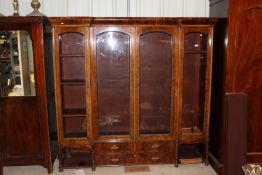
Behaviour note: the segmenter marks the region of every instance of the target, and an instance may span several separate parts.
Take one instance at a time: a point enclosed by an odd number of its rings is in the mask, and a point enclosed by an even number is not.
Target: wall
[[[42,5],[40,9],[41,12],[48,16],[116,16],[123,17],[127,16],[140,17],[187,17],[208,17],[209,13],[209,0],[39,0]],[[13,13],[12,0],[0,0],[0,13],[7,15],[12,15]],[[19,0],[19,11],[21,16],[29,14],[32,10],[31,5],[30,7],[31,0]]]

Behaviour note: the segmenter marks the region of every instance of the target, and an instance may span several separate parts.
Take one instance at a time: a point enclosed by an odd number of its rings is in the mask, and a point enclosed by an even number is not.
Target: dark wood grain
[[[113,17],[115,18],[109,17],[48,17],[49,21],[51,22],[53,26],[75,26],[80,25],[84,26],[103,25],[169,25],[184,24],[191,25],[189,24],[198,25],[213,25],[218,20],[215,18],[164,18],[158,18],[132,17]]]
[[[42,159],[43,155],[41,153],[41,145],[40,140],[35,139],[40,136],[39,123],[38,112],[37,108],[36,97],[28,97],[22,98],[17,97],[15,98],[6,98],[2,99],[2,114],[5,114],[4,121],[4,130],[5,132],[4,137],[5,143],[4,149],[5,155],[4,160],[4,164],[8,165],[12,163],[17,164],[21,163],[22,164],[26,162],[24,159],[28,159],[28,161],[36,159]]]
[[[1,140],[1,144],[3,145],[4,165],[28,165],[30,164],[41,165],[47,168],[50,174],[52,171],[52,164],[50,152],[50,144],[49,137],[47,96],[46,92],[44,52],[44,42],[43,38],[44,30],[44,25],[47,24],[46,18],[40,17],[0,17],[0,26],[1,30],[25,30],[30,34],[33,47],[36,90],[36,97],[23,97],[1,98],[1,116],[3,119],[1,125],[4,130],[3,140]]]
[[[248,109],[247,144],[248,142],[247,157],[249,162],[262,162],[262,142],[260,129],[262,125],[261,120],[261,93],[262,95],[261,68],[262,57],[261,48],[261,32],[262,4],[260,0],[252,0],[248,1],[242,0],[223,0],[229,5],[228,20],[228,37],[225,44],[227,44],[226,67],[225,92],[240,92],[248,94]],[[216,148],[213,146],[212,151],[221,160],[223,160],[224,152],[223,145]],[[222,121],[215,117],[218,123],[222,123],[222,130],[226,126],[223,126],[227,119],[222,117]],[[216,11],[213,13],[209,13],[214,17],[221,17]],[[227,137],[226,134],[223,130],[221,133],[223,138]],[[221,140],[210,140],[214,143],[217,142],[221,144]],[[219,10],[219,6],[217,6],[217,10]],[[214,8],[210,8],[215,10],[215,3]],[[224,12],[225,15],[228,12]]]
[[[228,49],[226,81],[226,92],[242,92],[248,94],[248,148],[247,155],[250,161],[254,160],[261,162],[262,148],[262,136],[260,129],[262,125],[261,120],[262,111],[260,106],[262,105],[261,99],[262,97],[262,83],[261,79],[262,73],[262,48],[262,38],[261,40],[262,33],[261,29],[262,25],[261,23],[262,15],[262,4],[260,0],[244,1],[238,1],[232,0],[230,3],[229,30],[228,39]]]

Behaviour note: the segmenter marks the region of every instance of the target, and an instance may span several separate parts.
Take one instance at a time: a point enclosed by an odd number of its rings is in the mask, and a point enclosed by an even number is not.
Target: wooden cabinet
[[[92,146],[91,137],[92,133],[91,128],[91,108],[90,79],[90,53],[88,45],[89,35],[89,31],[87,27],[54,27],[54,57],[56,98],[57,120],[57,126],[59,145],[59,160],[60,158],[59,170],[62,171],[63,167],[74,162],[74,149],[70,148],[80,148],[85,150],[89,150],[92,158]],[[77,154],[75,154],[76,158]]]
[[[60,156],[64,157],[67,155],[63,151],[67,148],[73,148],[88,147],[93,154],[93,163],[100,165],[154,164],[159,163],[178,163],[178,150],[182,144],[208,143],[208,126],[209,118],[212,53],[212,30],[216,19],[193,19],[187,18],[183,19],[177,18],[172,19],[150,18],[81,18],[49,18],[53,25],[55,49],[54,55],[56,84],[57,109]],[[66,127],[70,131],[76,131],[76,135],[66,138],[65,133]],[[74,77],[65,81],[62,77],[70,77]],[[61,53],[65,46],[67,53]],[[80,113],[74,108],[83,109]],[[82,53],[71,53],[80,50]],[[70,119],[67,124],[64,119]],[[64,162],[62,157],[59,162]],[[64,89],[69,87],[74,89]]]
[[[262,133],[260,130],[262,125],[260,116],[262,115],[261,104],[262,93],[261,70],[261,41],[262,34],[261,29],[262,10],[261,8],[262,2],[259,0],[252,0],[248,1],[240,0],[223,0],[222,2],[229,6],[229,12],[225,11],[218,5],[214,4],[211,9],[210,14],[215,17],[221,17],[221,15],[218,11],[223,12],[225,17],[228,17],[227,25],[220,27],[217,33],[218,36],[224,40],[219,43],[224,47],[218,51],[227,53],[218,59],[225,58],[222,63],[225,68],[225,75],[219,79],[223,84],[220,96],[215,96],[214,101],[220,102],[219,107],[214,109],[214,113],[221,109],[224,106],[229,108],[246,104],[246,102],[233,101],[229,106],[219,97],[223,95],[225,99],[235,99],[234,97],[230,97],[231,94],[247,94],[248,98],[247,106],[248,110],[247,115],[242,115],[240,120],[236,120],[233,124],[230,125],[230,121],[235,120],[234,115],[226,117],[215,116],[215,119],[211,126],[214,130],[212,135],[217,135],[211,140],[212,146],[212,153],[221,165],[219,167],[222,174],[230,174],[230,172],[241,170],[240,164],[246,161],[253,163],[262,162]],[[237,144],[233,145],[229,145],[225,140],[239,128],[245,129],[243,121],[247,120],[247,137],[240,137]],[[247,145],[247,149],[241,149],[234,150],[235,156],[228,154],[228,150],[234,149],[234,147],[238,147],[238,144]],[[246,151],[246,155],[242,153]],[[222,32],[224,35],[220,36]]]
[[[0,60],[8,62],[10,55],[18,57],[16,61],[9,60],[15,64],[17,73],[13,71],[10,71],[11,76],[6,80],[3,74],[0,75],[1,82],[0,103],[1,107],[0,116],[1,140],[0,141],[0,159],[1,157],[0,165],[6,166],[29,165],[42,165],[48,169],[48,173],[52,173],[51,142],[49,136],[49,117],[51,117],[54,111],[51,110],[52,98],[48,95],[52,93],[52,87],[47,87],[47,81],[51,81],[45,76],[48,74],[52,75],[52,72],[48,72],[48,68],[53,66],[45,64],[51,59],[45,52],[47,48],[50,53],[53,47],[49,44],[52,38],[43,38],[43,36],[51,35],[51,29],[50,25],[45,18],[39,17],[0,17],[0,24],[1,39],[0,50]],[[8,50],[8,38],[16,34],[18,43],[12,45],[14,50]],[[9,69],[8,64],[2,65],[1,63],[2,68]]]
[[[189,158],[191,159],[190,155],[184,156],[183,146],[184,148],[196,153],[195,157],[202,154],[197,154],[198,150],[191,150],[197,148],[204,153],[202,158],[204,158],[207,165],[208,161],[208,152],[209,130],[210,106],[212,71],[212,48],[213,26],[200,26],[182,25],[180,27],[181,31],[180,40],[181,44],[180,55],[181,60],[180,73],[181,76],[180,81],[182,85],[181,89],[180,100],[182,111],[179,115],[179,137],[178,141],[180,158],[182,162]],[[203,143],[205,148],[200,148],[204,146],[202,145],[190,148],[189,144],[198,144]],[[192,154],[192,158],[194,158],[194,154]],[[195,159],[199,162],[199,158]]]

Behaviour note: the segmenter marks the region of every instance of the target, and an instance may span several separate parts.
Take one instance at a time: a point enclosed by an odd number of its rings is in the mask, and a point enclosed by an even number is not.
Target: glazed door
[[[89,144],[91,134],[90,123],[91,119],[90,92],[90,83],[89,62],[88,41],[89,33],[88,28],[82,27],[56,27],[54,35],[55,47],[55,59],[54,57],[55,72],[56,100],[57,116],[58,136],[61,147],[85,147]]]
[[[136,74],[136,110],[137,136],[142,139],[146,137],[151,139],[164,137],[171,138],[173,133],[174,112],[173,108],[174,100],[174,87],[175,85],[173,80],[175,75],[175,51],[174,42],[175,40],[174,35],[175,29],[164,27],[160,28],[144,27],[142,28],[138,28],[137,33],[137,41]]]
[[[120,138],[118,139],[131,139],[133,134],[133,73],[133,54],[131,50],[133,30],[132,28],[118,27],[94,27],[92,31],[93,51],[92,61],[93,79],[92,83],[94,86],[93,91],[94,99],[96,100],[93,107],[95,115],[94,117],[95,139],[101,139],[105,138],[110,139]]]
[[[180,132],[185,136],[194,135],[198,135],[199,137],[203,137],[208,134],[209,112],[210,103],[211,85],[211,67],[212,63],[211,54],[211,41],[212,32],[211,28],[207,27],[187,27],[183,26],[181,34],[181,46],[183,49],[181,53],[182,68],[181,73],[183,74],[182,83],[183,86],[182,91],[182,109],[181,128]]]

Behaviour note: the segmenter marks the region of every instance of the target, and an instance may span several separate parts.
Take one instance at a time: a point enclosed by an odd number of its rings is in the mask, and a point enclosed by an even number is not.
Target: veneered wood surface
[[[10,141],[13,144],[3,145],[5,151],[2,155],[7,155],[10,153],[16,155],[12,157],[5,156],[3,164],[6,165],[17,165],[15,164],[24,165],[33,164],[42,165],[48,168],[48,172],[52,173],[52,167],[50,151],[49,131],[48,125],[47,102],[45,74],[43,35],[43,22],[46,23],[46,18],[40,17],[0,17],[0,26],[1,30],[26,30],[30,34],[32,42],[33,49],[35,77],[36,95],[33,99],[26,97],[21,98],[17,97],[13,97],[9,99],[5,99],[1,98],[1,116],[3,119],[2,127],[14,130],[18,125],[20,128],[20,133],[23,137],[18,138],[17,134],[9,131],[4,130],[3,136],[1,142],[1,144],[5,143],[6,139]],[[25,148],[24,144],[28,141],[31,142],[31,139],[35,141],[31,143],[27,143],[28,147]],[[24,121],[19,117],[26,116]],[[27,134],[32,131],[31,137]],[[26,109],[20,109],[23,105]],[[5,135],[7,131],[10,135]],[[12,122],[17,120],[17,123]],[[11,118],[4,118],[9,116]],[[15,144],[16,148],[13,148]],[[28,150],[32,150],[32,153]],[[16,108],[20,110],[15,110]]]
[[[262,131],[261,133],[262,122],[261,118],[262,114],[262,108],[261,110],[262,102],[262,52],[262,2],[259,0],[246,1],[244,0],[231,0],[230,5],[229,25],[228,50],[226,80],[225,84],[226,88],[226,92],[242,92],[248,94],[248,148],[247,155],[250,162],[262,162]]]
[[[4,164],[9,164],[9,162],[19,163],[23,163],[24,159],[28,159],[33,158],[31,161],[35,158],[39,159],[43,156],[41,153],[41,145],[40,140],[36,139],[40,136],[39,120],[36,99],[36,97],[18,97],[12,98],[6,98],[2,99],[1,108],[2,108],[1,112],[2,116],[4,113],[4,135],[5,141],[3,144],[5,145],[4,148],[5,155],[4,160]]]

